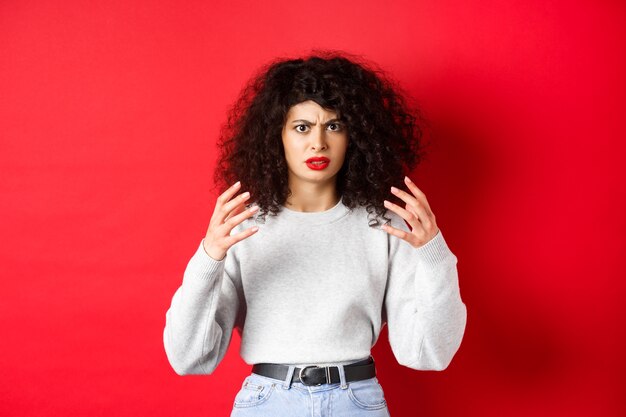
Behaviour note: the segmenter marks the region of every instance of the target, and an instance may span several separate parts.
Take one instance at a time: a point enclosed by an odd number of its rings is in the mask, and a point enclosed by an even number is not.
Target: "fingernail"
[[[412,183],[412,182],[408,176],[405,176],[405,180],[408,182]]]
[[[250,210],[249,208],[250,212],[254,212],[258,210],[259,207],[258,206],[254,206],[250,208]]]
[[[238,181],[232,186],[234,187],[238,187],[240,185],[240,181]]]
[[[392,192],[396,192],[399,190],[397,188],[392,186],[391,189]]]
[[[384,200],[384,205],[390,205],[390,202],[386,200]]]
[[[245,198],[249,197],[250,193],[248,192],[243,193],[241,196],[243,197],[241,198]]]

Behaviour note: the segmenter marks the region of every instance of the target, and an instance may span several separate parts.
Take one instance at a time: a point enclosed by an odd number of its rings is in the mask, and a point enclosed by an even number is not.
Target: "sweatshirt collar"
[[[343,203],[343,197],[340,197],[338,203],[334,206],[324,211],[312,212],[306,212],[296,211],[288,208],[281,204],[281,210],[277,216],[281,217],[286,220],[292,220],[301,225],[326,224],[334,221],[344,216],[348,213],[348,208]]]

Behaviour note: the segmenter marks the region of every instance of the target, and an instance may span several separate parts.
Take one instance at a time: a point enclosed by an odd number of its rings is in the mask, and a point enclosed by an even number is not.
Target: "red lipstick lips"
[[[329,165],[330,160],[328,158],[324,157],[312,157],[308,159],[307,159],[306,163],[309,168],[315,170],[321,170],[325,168]]]

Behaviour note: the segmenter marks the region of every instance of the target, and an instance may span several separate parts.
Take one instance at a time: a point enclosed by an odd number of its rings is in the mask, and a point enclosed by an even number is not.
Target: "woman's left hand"
[[[405,209],[384,199],[384,206],[393,211],[407,221],[411,227],[411,232],[400,230],[389,225],[383,225],[382,229],[389,233],[406,241],[414,247],[417,248],[428,242],[437,234],[439,230],[436,224],[435,217],[428,203],[425,195],[407,176],[404,181],[413,195],[391,186],[391,192],[401,199],[406,202]]]

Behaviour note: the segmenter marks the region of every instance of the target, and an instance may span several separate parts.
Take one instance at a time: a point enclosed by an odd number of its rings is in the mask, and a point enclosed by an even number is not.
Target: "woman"
[[[164,343],[168,359],[177,374],[211,374],[223,359],[235,328],[241,336],[240,356],[253,367],[235,398],[231,416],[283,416],[328,415],[339,416],[386,416],[390,415],[370,352],[386,323],[392,352],[400,364],[416,370],[444,370],[460,346],[466,323],[466,308],[460,297],[455,256],[448,247],[424,193],[406,175],[415,167],[420,157],[422,133],[416,116],[410,112],[398,88],[379,71],[345,54],[319,53],[303,59],[278,60],[264,67],[249,83],[232,109],[219,142],[221,157],[214,173],[215,184],[225,190],[217,199],[208,230],[186,268],[181,286],[175,293],[166,316]],[[390,192],[398,198],[398,205],[388,201]]]

